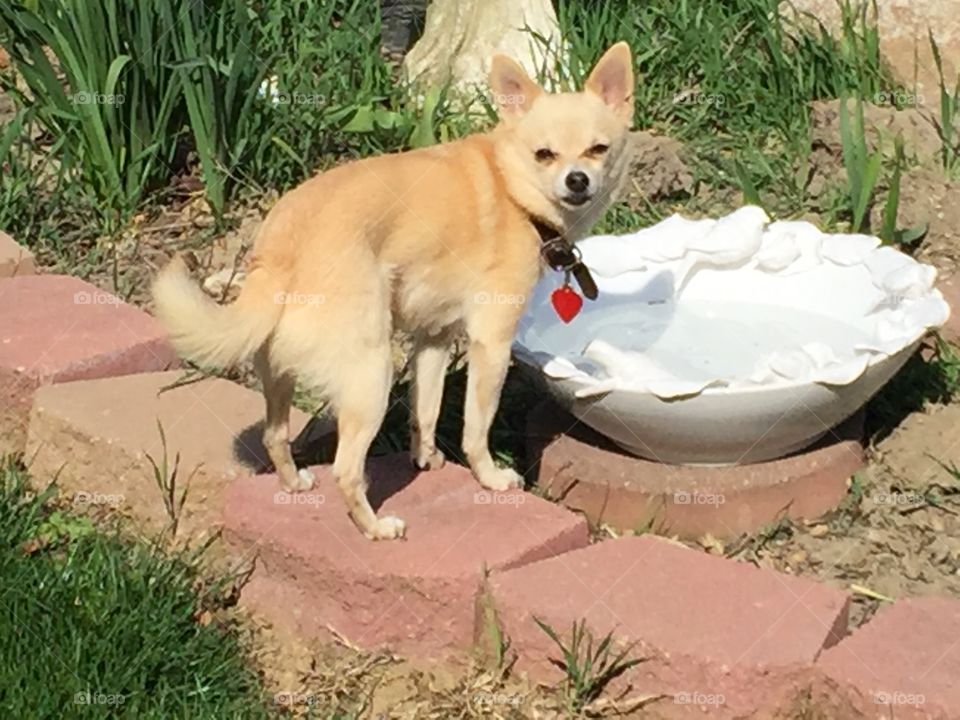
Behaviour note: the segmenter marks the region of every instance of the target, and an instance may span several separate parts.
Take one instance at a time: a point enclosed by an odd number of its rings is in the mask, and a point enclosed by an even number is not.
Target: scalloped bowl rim
[[[828,263],[839,266],[867,265],[881,250],[890,258],[889,248],[884,251],[879,239],[872,236],[824,233],[810,223],[796,222],[771,223],[761,209],[748,206],[717,220],[693,221],[675,215],[651,227],[618,236],[593,236],[580,243],[584,261],[593,271],[601,294],[614,278],[640,277],[654,269],[668,269],[675,277],[680,267],[692,256],[697,256],[682,273],[688,271],[697,261],[722,275],[725,270],[759,272],[772,276],[784,274],[802,260],[800,251],[793,248],[797,257],[775,269],[762,266],[764,252],[771,258],[770,248],[782,250],[785,244],[802,245],[801,241],[813,242],[819,254],[825,240],[831,239],[833,246],[855,248],[859,259],[855,262],[841,262],[819,256],[809,270]],[[589,390],[594,384],[583,379],[589,376],[581,369],[566,375],[547,373],[546,368],[553,360],[573,365],[559,353],[531,349],[524,342],[524,336],[531,327],[549,328],[562,322],[554,316],[545,324],[538,315],[551,289],[561,285],[560,276],[550,272],[534,288],[534,299],[539,298],[540,304],[529,303],[512,347],[519,362],[538,370],[549,383],[564,384],[575,399],[602,397],[615,392],[647,397],[652,395],[668,403],[688,401],[701,395],[716,396],[756,395],[769,391],[797,389],[816,384],[839,388],[856,384],[868,368],[880,366],[911,346],[918,345],[924,335],[946,323],[950,310],[941,292],[933,286],[936,270],[898,252],[897,269],[915,271],[919,279],[907,289],[915,295],[911,300],[929,302],[935,317],[908,328],[909,332],[892,339],[884,351],[874,348],[859,355],[864,361],[862,370],[845,382],[834,382],[803,377],[781,377],[754,384],[708,384],[695,391],[665,397],[647,388],[624,384],[579,395],[578,390]],[[721,229],[724,222],[734,230],[743,229],[744,221],[749,232],[757,232],[756,244],[729,263],[729,252],[722,263],[714,260],[723,253],[696,252],[683,244],[672,248],[673,258],[656,257],[659,250],[651,245],[676,228],[692,232],[702,240],[705,232]],[[881,292],[890,297],[890,290],[882,284],[887,280],[871,270],[870,278]],[[623,263],[625,248],[627,268],[621,270],[610,263]],[[898,311],[905,301],[902,296],[891,307]],[[684,296],[684,286],[674,297],[679,302]],[[622,290],[610,293],[626,297],[631,294]],[[741,228],[733,224],[739,215]],[[630,251],[639,255],[631,260]],[[606,245],[616,248],[607,252]],[[700,223],[700,231],[692,227]],[[788,310],[789,306],[774,305]]]

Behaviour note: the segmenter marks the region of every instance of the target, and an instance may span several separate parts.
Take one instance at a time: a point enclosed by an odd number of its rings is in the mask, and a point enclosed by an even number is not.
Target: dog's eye
[[[557,154],[548,148],[540,148],[535,152],[535,156],[538,161],[543,163],[550,162],[556,159]]]
[[[588,149],[586,154],[590,156],[600,156],[604,154],[609,150],[609,146],[606,144],[599,143],[594,145]]]

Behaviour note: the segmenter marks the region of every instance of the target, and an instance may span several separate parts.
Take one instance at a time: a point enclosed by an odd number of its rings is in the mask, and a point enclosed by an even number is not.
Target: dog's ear
[[[522,115],[528,111],[537,97],[543,92],[539,85],[530,78],[520,64],[511,58],[501,54],[497,54],[492,57],[491,70],[489,76],[489,85],[494,103],[498,110],[500,117],[505,120]]]
[[[634,109],[633,105],[634,79],[631,50],[626,42],[621,41],[610,47],[596,64],[585,83],[585,89],[596,94],[621,117],[628,123],[632,122]]]

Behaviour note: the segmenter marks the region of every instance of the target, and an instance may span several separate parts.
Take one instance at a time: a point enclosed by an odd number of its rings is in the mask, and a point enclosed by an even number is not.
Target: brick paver
[[[818,666],[827,676],[839,684],[842,692],[853,694],[855,704],[866,717],[891,717],[908,720],[927,718],[946,720],[960,717],[960,600],[943,597],[926,597],[902,600],[881,609],[874,618],[820,657]]]
[[[0,452],[18,452],[23,450],[27,417],[34,392],[41,385],[166,369],[176,365],[176,357],[159,324],[146,313],[83,281],[69,276],[42,275],[0,279]]]
[[[80,505],[109,504],[150,530],[164,529],[170,521],[149,458],[161,465],[164,453],[157,421],[166,435],[168,467],[172,468],[178,453],[180,489],[192,474],[181,524],[184,534],[210,531],[219,527],[224,489],[234,477],[264,468],[267,462],[260,440],[260,424],[265,413],[262,395],[226,380],[210,378],[171,387],[188,376],[179,370],[46,386],[37,391],[30,423],[26,454],[30,461],[33,479],[42,482],[56,477],[62,491]],[[300,429],[308,418],[302,413],[294,411],[294,432]]]
[[[18,244],[8,235],[0,230],[0,278],[7,278],[24,275],[32,275],[36,269],[32,253],[25,247]]]
[[[812,663],[823,649],[837,642],[846,628],[849,599],[845,593],[814,582],[695,551],[653,535],[609,540],[490,578],[487,600],[495,608],[501,627],[520,656],[518,667],[541,679],[558,680],[559,672],[547,661],[560,653],[533,619],[539,618],[568,638],[573,623],[584,619],[597,641],[611,631],[618,647],[636,642],[632,656],[647,659],[625,676],[637,692],[661,693],[666,696],[661,703],[678,714],[703,708],[712,717],[750,716],[761,709],[791,703]]]
[[[313,468],[317,482],[312,492],[291,496],[281,492],[275,475],[241,478],[229,489],[225,535],[239,555],[259,555],[257,574],[244,591],[242,602],[278,623],[295,626],[297,633],[321,636],[329,626],[360,646],[388,645],[415,654],[434,656],[469,646],[473,633],[475,597],[485,571],[501,571],[586,545],[588,539],[586,521],[569,511],[522,491],[497,494],[482,491],[466,468],[450,464],[437,471],[414,473],[406,454],[370,460],[371,502],[383,512],[398,515],[407,522],[407,538],[377,543],[363,537],[350,520],[328,465]]]

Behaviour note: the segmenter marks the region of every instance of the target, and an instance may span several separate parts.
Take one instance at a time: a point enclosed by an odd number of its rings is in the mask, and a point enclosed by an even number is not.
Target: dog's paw
[[[414,466],[422,470],[437,470],[442,468],[445,463],[445,457],[442,452],[434,448],[433,450],[426,449],[422,449],[411,454],[411,458]]]
[[[513,489],[522,488],[524,484],[522,476],[510,468],[499,468],[477,478],[481,485],[486,489],[497,492],[505,491]]]
[[[406,525],[403,520],[394,516],[388,515],[377,519],[374,531],[365,533],[368,538],[372,540],[389,540],[405,537]]]
[[[292,486],[284,484],[284,489],[291,493],[307,491],[313,488],[315,480],[314,474],[308,468],[303,468],[297,471],[296,479]]]

